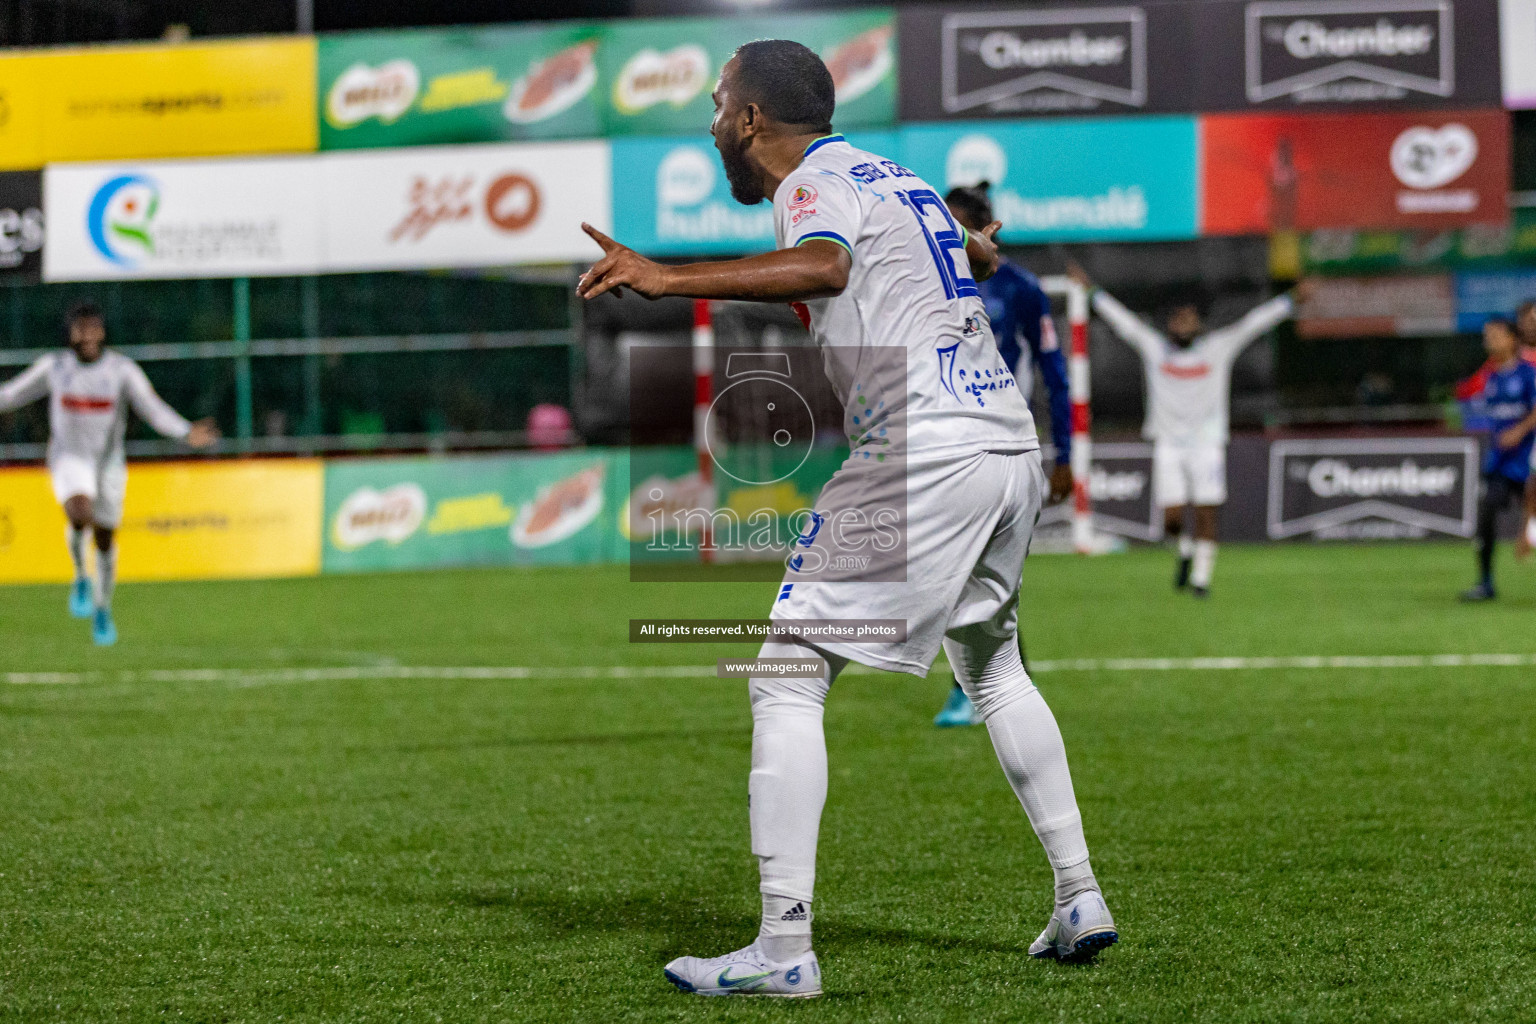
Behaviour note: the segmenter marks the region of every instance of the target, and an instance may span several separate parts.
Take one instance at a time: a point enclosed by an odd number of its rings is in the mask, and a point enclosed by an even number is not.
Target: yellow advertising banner
[[[0,169],[25,169],[53,162],[311,151],[317,148],[316,89],[316,44],[312,37],[277,37],[182,44],[121,46],[27,54],[0,58]]]
[[[324,469],[320,459],[131,464],[119,543],[119,574],[123,581],[256,578],[316,575],[320,571]],[[0,470],[0,583],[66,582],[72,575],[64,545],[65,520],[53,497],[45,469]]]

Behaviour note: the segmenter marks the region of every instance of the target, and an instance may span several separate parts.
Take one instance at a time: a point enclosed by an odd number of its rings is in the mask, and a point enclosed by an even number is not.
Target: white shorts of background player
[[[1187,505],[1204,506],[1221,506],[1227,501],[1226,472],[1226,444],[1179,445],[1157,442],[1154,447],[1154,500],[1160,508],[1179,508]]]

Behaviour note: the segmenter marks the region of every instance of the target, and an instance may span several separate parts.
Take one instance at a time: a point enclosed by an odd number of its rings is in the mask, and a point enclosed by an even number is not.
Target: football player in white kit
[[[820,995],[821,975],[811,940],[816,846],[828,782],[822,706],[838,673],[849,661],[923,676],[942,645],[955,673],[987,724],[997,755],[1055,871],[1055,900],[1048,926],[1028,949],[1032,956],[1084,961],[1117,940],[1117,931],[1094,877],[1057,722],[1022,665],[1015,637],[1021,567],[1047,488],[1032,417],[997,351],[974,280],[996,270],[995,223],[973,235],[957,225],[934,188],[894,161],[855,148],[831,131],[834,85],[821,59],[798,42],[749,42],[725,65],[716,88],[713,133],[735,198],[748,206],[773,198],[777,251],[743,260],[675,266],[654,264],[588,226],[605,253],[579,283],[585,299],[625,286],[644,296],[800,302],[830,380],[843,399],[852,452],[815,502],[829,520],[868,501],[886,456],[904,456],[907,529],[904,582],[803,582],[792,561],[773,611],[773,619],[904,619],[904,642],[850,643],[792,637],[765,643],[759,657],[808,660],[814,677],[755,676],[748,684],[754,724],[749,790],[751,847],[759,861],[762,922],[758,938],[739,951],[711,958],[686,956],[668,963],[665,974],[680,989],[701,994]],[[881,401],[904,410],[904,453],[883,436]],[[803,549],[831,541],[817,518],[796,543]]]
[[[1255,308],[1234,324],[1207,332],[1196,304],[1178,305],[1169,316],[1166,334],[1155,329],[1103,290],[1095,288],[1081,267],[1072,264],[1068,273],[1091,292],[1093,310],[1142,357],[1146,387],[1146,410],[1143,435],[1153,443],[1154,502],[1164,511],[1165,533],[1178,547],[1175,588],[1191,588],[1195,597],[1207,598],[1216,560],[1218,512],[1227,499],[1226,454],[1229,437],[1229,400],[1232,369],[1237,357],[1249,344],[1294,314],[1297,304],[1311,288],[1310,281]],[[1186,511],[1193,507],[1194,537],[1184,531]]]
[[[162,435],[183,440],[195,447],[206,447],[220,436],[210,419],[190,424],[157,395],[141,368],[131,358],[105,349],[105,321],[94,304],[80,303],[67,315],[68,348],[46,354],[0,388],[0,412],[8,412],[45,396],[49,398],[50,439],[46,458],[54,492],[68,519],[67,542],[75,573],[68,604],[72,616],[93,619],[93,638],[98,645],[114,644],[118,635],[111,614],[117,555],[114,533],[121,522],[127,477],[124,443],[128,406]],[[92,531],[97,552],[94,583],[86,571],[87,531]]]

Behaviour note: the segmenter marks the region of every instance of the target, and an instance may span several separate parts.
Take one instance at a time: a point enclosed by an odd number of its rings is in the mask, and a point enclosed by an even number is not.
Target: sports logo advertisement
[[[895,14],[888,8],[874,8],[836,13],[801,13],[776,17],[636,19],[609,23],[603,33],[598,55],[600,89],[605,90],[607,134],[704,135],[714,112],[710,95],[721,70],[738,45],[760,38],[795,38],[821,55],[831,72],[837,92],[837,126],[842,130],[890,125],[895,118]]]
[[[901,134],[903,163],[940,189],[989,181],[995,213],[1004,225],[998,237],[1009,243],[1025,243],[1051,240],[1174,239],[1196,236],[1196,121],[1191,117],[1161,116],[1130,119],[1061,119],[1008,124],[981,122],[906,127]]]
[[[1507,222],[1510,167],[1509,116],[1498,110],[1403,113],[1280,115],[1210,115],[1202,118],[1202,229],[1207,234],[1251,234],[1282,230],[1359,227],[1438,230],[1470,224]]]
[[[666,138],[620,138],[612,141],[614,182],[623,183],[624,195],[613,204],[616,238],[640,252],[660,256],[700,254],[737,254],[771,249],[774,244],[773,206],[768,201],[752,207],[743,206],[732,198],[718,152],[707,138],[694,136]],[[895,133],[850,133],[850,144],[875,152],[896,155],[899,140]]]
[[[1505,106],[1511,109],[1536,109],[1536,0],[1500,0],[1500,37],[1502,50],[1503,92]]]
[[[0,59],[0,93],[9,116],[0,131],[0,167],[25,168],[56,162],[210,156],[314,151],[315,147],[315,40],[304,37],[272,37],[165,45],[129,45],[43,52]]]
[[[597,87],[597,55],[602,29],[596,24],[577,23],[551,28],[513,26],[438,30],[369,32],[326,35],[319,39],[319,143],[323,149],[416,145],[601,136],[601,92]]]
[[[1277,441],[1270,447],[1267,528],[1269,539],[1361,540],[1416,539],[1437,534],[1468,538],[1474,532],[1478,483],[1479,445],[1473,437]]]
[[[590,258],[596,248],[579,227],[584,220],[605,231],[611,229],[608,143],[602,142],[433,147],[329,154],[321,159],[327,270],[350,270],[489,266]]]
[[[120,165],[51,165],[44,173],[44,209],[50,229],[42,270],[47,281],[96,280],[119,278],[184,278],[310,274],[322,269],[322,220],[317,166],[312,156],[247,160],[175,161]]]
[[[0,278],[39,281],[42,267],[42,252],[45,240],[41,173],[34,171],[0,172]]]

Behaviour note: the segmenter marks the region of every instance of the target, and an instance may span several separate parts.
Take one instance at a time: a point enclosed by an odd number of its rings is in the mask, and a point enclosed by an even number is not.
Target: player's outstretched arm
[[[45,355],[36,361],[24,371],[0,387],[0,413],[9,412],[46,396],[48,392],[47,374],[49,357]]]
[[[582,229],[604,249],[604,255],[578,282],[578,295],[588,300],[612,290],[618,295],[625,286],[648,300],[668,296],[695,298],[755,301],[801,301],[838,295],[847,285],[852,259],[842,246],[827,239],[811,239],[798,246],[738,260],[669,266],[647,259],[586,223]]]
[[[1164,342],[1162,335],[1103,289],[1094,284],[1082,267],[1075,262],[1069,261],[1067,271],[1069,277],[1089,292],[1091,307],[1116,335],[1136,350],[1147,362],[1160,359]]]
[[[191,423],[169,406],[157,393],[140,367],[132,363],[126,382],[127,395],[134,411],[161,435],[182,440],[196,448],[208,447],[221,436],[212,419],[208,418]]]

